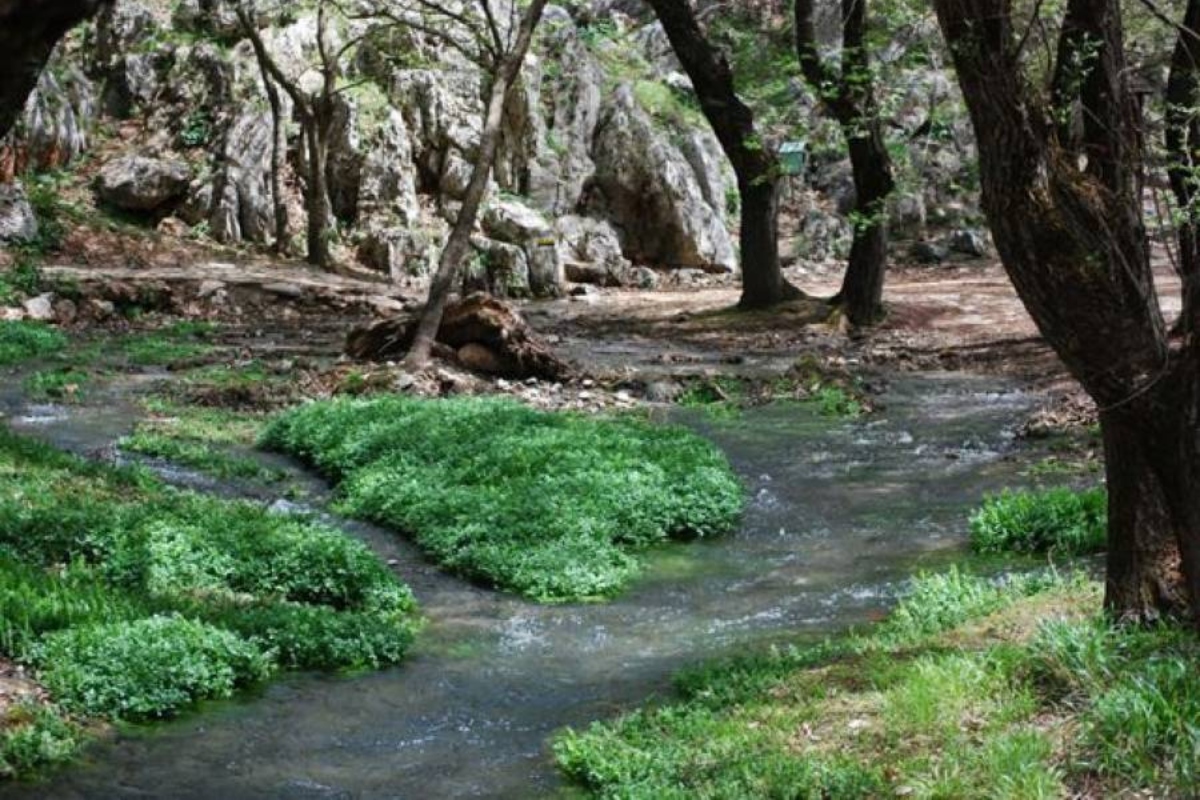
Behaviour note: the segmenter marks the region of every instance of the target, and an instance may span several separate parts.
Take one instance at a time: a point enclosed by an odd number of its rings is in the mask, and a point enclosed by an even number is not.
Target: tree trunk
[[[868,0],[843,0],[842,52],[840,73],[824,63],[820,54],[815,22],[815,3],[811,0],[795,0],[795,26],[797,50],[802,73],[814,92],[842,129],[850,154],[857,201],[852,215],[853,239],[849,262],[841,289],[831,301],[842,307],[852,324],[859,326],[872,325],[884,316],[882,300],[887,258],[886,200],[894,188],[891,160],[884,141],[881,121],[876,106],[866,40]]]
[[[533,0],[523,15],[516,42],[495,71],[477,154],[472,169],[472,176],[452,231],[442,252],[430,287],[428,300],[418,325],[412,346],[405,360],[405,366],[413,372],[428,367],[434,342],[443,318],[446,305],[463,262],[470,249],[470,238],[487,191],[499,143],[505,110],[511,91],[517,80],[535,30],[540,20],[548,0]]]
[[[837,298],[851,323],[857,326],[866,326],[878,322],[884,313],[882,300],[887,259],[887,236],[886,199],[894,188],[889,157],[877,124],[867,134],[857,138],[848,135],[856,192],[856,202],[853,223],[854,232],[848,267]]]
[[[1100,408],[1109,477],[1109,574],[1105,605],[1115,616],[1140,620],[1178,612],[1185,603],[1200,615],[1200,418],[1196,344],[1189,339],[1180,349],[1170,348],[1154,284],[1141,208],[1140,179],[1143,158],[1138,107],[1129,86],[1118,0],[1069,0],[1060,38],[1059,58],[1088,65],[1086,72],[1055,69],[1054,108],[1047,108],[1024,75],[1009,0],[934,0],[976,133],[984,207],[1004,266],[1040,331]],[[1082,130],[1055,128],[1044,123],[1066,108],[1081,108]]]
[[[307,212],[307,263],[326,269],[330,264],[330,222],[332,213],[328,190],[327,169],[327,142],[321,131],[322,124],[314,119],[305,123],[305,137],[308,151]]]
[[[1102,419],[1107,485],[1109,496],[1108,517],[1109,543],[1107,557],[1105,606],[1115,618],[1140,622],[1151,621],[1163,615],[1186,613],[1189,604],[1180,579],[1180,562],[1174,527],[1165,492],[1155,466],[1166,454],[1153,452],[1147,432],[1157,421],[1131,409],[1103,413]]]
[[[781,173],[776,155],[762,140],[756,130],[753,113],[737,95],[731,69],[727,61],[707,39],[700,27],[689,0],[648,0],[667,34],[673,49],[691,80],[705,115],[734,169],[741,197],[741,264],[743,275],[743,292],[739,306],[747,309],[766,308],[786,300],[801,297],[802,293],[783,278],[778,253],[778,181]]]
[[[276,254],[283,255],[288,251],[289,238],[287,205],[283,190],[283,174],[286,151],[286,134],[282,109],[282,104],[278,89],[265,68],[262,75],[270,106],[272,123],[271,183],[274,220],[274,250]]]
[[[787,293],[788,286],[781,276],[778,252],[778,217],[779,185],[774,180],[748,185],[738,185],[741,198],[740,221],[740,244],[743,275],[742,295],[739,305],[745,309],[768,308],[798,293]]]
[[[22,113],[29,95],[33,90],[58,41],[76,24],[94,15],[100,7],[107,4],[105,0],[0,0],[0,138],[6,136]]]

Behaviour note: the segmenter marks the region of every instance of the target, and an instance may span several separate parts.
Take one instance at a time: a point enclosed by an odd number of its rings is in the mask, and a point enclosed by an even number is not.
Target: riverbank
[[[953,797],[1028,798],[1043,797],[1190,796],[1200,775],[1200,680],[1194,668],[1200,643],[1192,633],[1166,624],[1153,630],[1117,629],[1099,615],[1100,585],[1084,578],[1053,575],[993,582],[953,572],[920,578],[892,616],[868,633],[820,646],[779,649],[770,655],[685,672],[676,680],[677,699],[557,737],[554,748],[560,767],[591,794],[602,798],[767,797]]]

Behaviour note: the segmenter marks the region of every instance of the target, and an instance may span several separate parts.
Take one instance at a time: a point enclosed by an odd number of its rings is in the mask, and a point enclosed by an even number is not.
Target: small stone
[[[87,310],[89,315],[98,320],[102,320],[112,316],[115,312],[115,305],[110,301],[97,298],[90,298],[87,302]]]
[[[26,300],[23,305],[26,315],[29,319],[40,321],[49,321],[54,318],[53,301],[55,295],[48,293]]]
[[[595,381],[589,378],[585,378],[581,383],[582,387],[587,388],[591,388],[595,386]]]

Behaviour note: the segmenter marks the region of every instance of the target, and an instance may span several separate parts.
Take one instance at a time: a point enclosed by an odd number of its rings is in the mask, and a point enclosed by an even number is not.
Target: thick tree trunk
[[[441,325],[446,306],[462,264],[470,249],[470,238],[487,191],[500,140],[505,108],[512,89],[518,78],[534,34],[548,0],[532,0],[522,18],[516,41],[494,73],[480,141],[469,184],[453,228],[441,255],[430,287],[428,300],[418,325],[412,346],[404,364],[409,370],[418,371],[428,367],[437,333]]]
[[[779,187],[776,181],[770,180],[754,184],[741,186],[740,235],[741,258],[743,273],[743,290],[739,306],[745,309],[768,308],[800,293],[789,291],[790,285],[782,280],[778,252],[778,213]]]
[[[27,99],[34,88],[57,43],[73,26],[95,14],[102,6],[107,4],[106,0],[0,0],[0,138],[6,136],[22,113]]]
[[[777,157],[756,132],[753,113],[737,95],[731,69],[727,61],[707,39],[699,25],[689,0],[648,0],[667,34],[673,49],[691,80],[699,99],[702,110],[733,167],[741,196],[741,264],[743,275],[743,292],[739,306],[747,309],[766,308],[786,300],[801,297],[802,293],[782,278],[778,253],[778,185],[780,170]]]
[[[1167,454],[1154,452],[1148,432],[1157,421],[1131,409],[1103,413],[1101,425],[1103,434],[1109,504],[1108,513],[1109,541],[1107,557],[1105,606],[1115,618],[1133,621],[1151,621],[1165,614],[1185,614],[1189,605],[1180,578],[1180,562],[1174,527],[1165,492],[1155,467]]]
[[[1059,49],[1060,59],[1087,64],[1087,70],[1055,69],[1054,108],[1046,108],[1025,78],[1008,0],[934,0],[939,21],[950,48],[978,141],[984,207],[1004,266],[1040,331],[1100,407],[1109,476],[1109,575],[1105,605],[1115,616],[1142,620],[1179,611],[1186,602],[1195,616],[1200,610],[1200,422],[1196,343],[1173,350],[1169,345],[1151,271],[1141,207],[1140,178],[1143,157],[1138,108],[1128,84],[1118,0],[1068,0]],[[1080,129],[1046,126],[1045,120],[1061,118],[1068,106],[1082,109]]]
[[[889,156],[877,124],[858,137],[848,133],[848,138],[856,190],[853,239],[848,266],[838,298],[850,322],[857,326],[872,325],[883,317],[883,295],[887,258],[887,235],[886,200],[894,187]]]

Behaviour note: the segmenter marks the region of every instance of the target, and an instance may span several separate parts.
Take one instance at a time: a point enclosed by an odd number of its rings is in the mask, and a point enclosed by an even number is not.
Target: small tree
[[[483,68],[484,74],[491,77],[484,114],[480,140],[472,166],[472,175],[453,227],[441,254],[431,284],[427,303],[419,321],[414,340],[404,363],[409,369],[420,370],[427,367],[448,300],[470,249],[470,239],[487,193],[500,142],[505,112],[548,0],[533,0],[519,13],[517,2],[512,2],[510,16],[506,21],[498,16],[490,0],[479,0],[464,7],[424,0],[413,0],[399,9],[394,6],[378,9],[397,23],[424,32],[453,47]]]
[[[300,75],[287,75],[266,46],[256,22],[257,14],[252,0],[242,0],[235,7],[242,30],[250,41],[261,71],[272,110],[274,140],[272,162],[272,181],[275,197],[276,246],[280,247],[279,234],[282,228],[286,241],[286,211],[282,203],[281,181],[282,153],[280,144],[282,124],[280,102],[275,86],[282,87],[292,101],[295,115],[300,124],[305,154],[305,192],[307,220],[306,256],[309,263],[326,269],[331,266],[330,244],[334,234],[334,224],[328,177],[329,146],[336,120],[337,97],[348,87],[341,82],[343,63],[349,52],[361,42],[361,37],[347,37],[340,43],[331,42],[331,18],[343,18],[335,0],[316,0],[317,71],[320,75],[320,86],[312,92],[301,87]]]
[[[874,81],[866,43],[868,0],[841,0],[842,38],[840,70],[823,61],[818,45],[814,15],[814,0],[795,0],[795,34],[800,66],[803,74],[822,104],[839,123],[846,140],[852,164],[856,198],[851,217],[853,240],[848,265],[840,292],[832,300],[842,306],[851,322],[857,325],[871,325],[883,315],[882,299],[887,257],[886,200],[894,188],[892,170],[874,94]]]
[[[675,53],[691,80],[699,99],[701,108],[732,165],[737,179],[740,201],[740,242],[743,288],[740,305],[746,309],[765,308],[803,295],[782,277],[778,252],[778,218],[781,169],[776,156],[757,132],[753,112],[737,95],[732,70],[727,59],[709,40],[702,29],[689,0],[647,0],[663,26]]]
[[[22,113],[27,100],[59,40],[75,25],[91,17],[103,6],[107,4],[107,0],[0,0],[0,138],[6,136]]]

